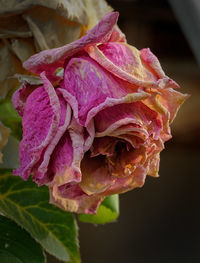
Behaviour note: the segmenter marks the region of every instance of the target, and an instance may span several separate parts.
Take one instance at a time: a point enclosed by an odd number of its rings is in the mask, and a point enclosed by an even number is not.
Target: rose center
[[[115,149],[112,155],[106,157],[106,161],[108,166],[109,172],[110,170],[111,175],[119,177],[128,176],[135,170],[135,165],[132,164],[130,158],[128,158],[128,155],[131,155],[134,150],[130,143],[123,141],[118,141],[115,147]]]

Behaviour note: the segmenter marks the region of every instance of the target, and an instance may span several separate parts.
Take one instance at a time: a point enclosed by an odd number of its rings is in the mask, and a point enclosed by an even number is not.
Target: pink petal
[[[91,58],[98,62],[101,66],[119,78],[124,80],[138,87],[155,87],[159,85],[159,81],[155,75],[146,67],[142,63],[140,56],[140,52],[135,48],[127,44],[121,43],[114,43],[110,42],[102,45],[96,46],[90,46],[84,49],[87,51]]]
[[[141,80],[156,81],[157,77],[148,70],[141,62],[140,56],[140,52],[136,48],[125,43],[124,43],[108,42],[110,43],[105,43],[98,46],[99,49],[107,59],[122,70],[136,78],[137,80]]]
[[[117,21],[118,17],[118,12],[111,12],[104,16],[100,22],[93,28],[87,32],[87,34],[80,39],[62,47],[43,51],[38,54],[32,56],[23,64],[24,68],[34,73],[40,73],[44,70],[49,72],[53,72],[57,68],[63,66],[64,62],[68,56],[71,56],[86,47],[94,44],[99,43],[107,42],[111,35],[113,28]]]
[[[81,125],[87,126],[90,121],[97,113],[97,112],[106,107],[121,103],[131,103],[129,102],[140,100],[148,96],[148,94],[141,91],[129,94],[130,91],[127,88],[126,83],[116,78],[99,66],[97,63],[86,56],[82,56],[81,58],[72,58],[66,67],[64,77],[64,84],[60,90],[60,91],[71,106],[73,110],[75,117]]]
[[[59,99],[61,111],[60,118],[59,126],[56,133],[54,137],[46,148],[40,162],[35,169],[33,179],[40,185],[48,182],[49,181],[47,172],[50,159],[53,152],[56,146],[63,135],[66,131],[70,123],[71,119],[71,109],[69,105],[64,99],[57,89],[56,93]]]
[[[21,165],[19,169],[13,172],[15,175],[19,175],[26,180],[29,176],[31,172],[33,167],[39,160],[43,151],[50,142],[55,135],[59,124],[60,114],[60,106],[58,98],[53,87],[42,72],[41,77],[43,81],[43,86],[33,91],[29,96],[26,103],[23,119],[23,138],[20,144],[20,161]]]
[[[82,127],[77,124],[75,120],[73,120],[67,130],[63,135],[59,142],[57,144],[51,156],[49,167],[49,172],[52,173],[53,179],[50,185],[55,185],[60,186],[68,183],[77,182],[81,182],[81,177],[80,164],[83,157],[84,151],[84,131]]]
[[[64,84],[63,88],[68,92],[63,93],[63,95],[69,93],[68,98],[66,97],[74,111],[75,117],[78,118],[81,124],[84,124],[86,120],[88,112],[95,107],[102,103],[108,98],[119,98],[123,96],[127,93],[123,88],[123,86],[118,84],[116,80],[107,72],[103,69],[94,61],[87,56],[83,56],[80,58],[72,58],[66,67],[64,75]]]
[[[73,169],[71,169],[71,167],[73,160],[73,148],[72,141],[70,135],[68,131],[65,131],[65,132],[59,142],[56,146],[51,156],[51,158],[49,166],[50,171],[52,172],[54,177],[54,181],[60,181],[60,185],[70,182],[74,179]],[[68,178],[64,178],[67,177],[68,175]],[[59,179],[56,178],[60,177],[59,178]],[[66,173],[64,172],[67,171]]]

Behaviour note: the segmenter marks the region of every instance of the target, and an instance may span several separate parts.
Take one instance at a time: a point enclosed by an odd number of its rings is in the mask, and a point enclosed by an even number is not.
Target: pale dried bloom
[[[111,9],[104,0],[28,0],[24,1],[12,0],[6,1],[0,0],[0,62],[1,66],[0,77],[0,97],[4,98],[8,92],[8,91],[17,86],[17,80],[11,77],[16,73],[26,74],[26,71],[22,68],[22,63],[35,53],[43,50],[62,46],[79,38],[88,30],[94,26],[107,12],[111,11]]]

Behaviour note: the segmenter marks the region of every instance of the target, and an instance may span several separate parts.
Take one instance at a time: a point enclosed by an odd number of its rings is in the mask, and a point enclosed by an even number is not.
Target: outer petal
[[[160,176],[158,175],[160,160],[160,152],[164,149],[164,145],[161,139],[158,139],[160,140],[150,142],[151,144],[149,148],[148,157],[149,161],[148,168],[148,175],[155,177],[156,177]]]
[[[143,100],[143,103],[153,110],[157,112],[161,116],[163,125],[163,130],[161,136],[163,143],[171,138],[171,133],[169,124],[172,122],[176,115],[176,114],[183,102],[190,96],[186,94],[183,94],[171,88],[166,88],[164,89],[155,89],[157,90],[151,89],[150,94],[152,95],[147,98],[147,99]]]
[[[49,167],[49,171],[53,174],[54,178],[50,184],[60,186],[68,183],[75,182],[80,182],[81,178],[80,164],[83,157],[84,151],[84,137],[83,128],[77,124],[74,119],[67,130],[63,135],[59,142],[56,146],[51,156]]]
[[[14,107],[18,112],[20,116],[23,116],[23,114],[25,106],[26,101],[28,97],[32,92],[34,89],[42,85],[43,83],[42,79],[38,77],[29,75],[15,74],[13,78],[17,78],[19,82],[23,83],[22,84],[20,88],[16,90],[12,97],[12,102]]]
[[[97,212],[97,209],[100,203],[103,201],[104,197],[96,195],[94,195],[90,196],[84,193],[80,187],[76,184],[75,185],[71,184],[67,184],[59,188],[55,186],[50,187],[50,203],[56,205],[62,209],[67,211],[79,213],[94,214]]]
[[[29,176],[31,172],[33,167],[39,160],[43,151],[47,146],[55,135],[59,124],[60,114],[60,106],[58,98],[53,87],[49,81],[48,81],[45,76],[42,72],[41,77],[43,80],[44,85],[42,87],[38,88],[30,94],[26,102],[26,104],[23,119],[23,138],[20,144],[20,159],[21,165],[19,169],[13,172],[15,175],[19,175],[26,180]]]
[[[31,57],[23,64],[24,68],[32,72],[36,73],[40,73],[44,70],[49,72],[53,72],[57,68],[63,66],[64,62],[67,57],[72,55],[86,47],[94,44],[108,41],[112,32],[113,28],[117,21],[118,17],[118,12],[111,12],[106,15],[95,27],[88,31],[86,35],[80,39],[62,47],[43,51]]]
[[[52,154],[56,146],[59,142],[59,141],[66,131],[70,123],[71,119],[71,108],[68,103],[67,103],[57,89],[56,93],[59,99],[61,111],[60,118],[59,126],[54,137],[46,148],[40,159],[40,161],[37,165],[34,170],[34,179],[39,185],[50,182],[48,181],[52,179],[54,178],[49,178],[49,174],[47,173],[50,160]]]
[[[169,89],[164,89],[160,91],[162,93],[157,95],[157,102],[161,104],[170,114],[169,119],[169,123],[171,123],[174,119],[180,107],[189,96],[188,94],[183,94],[177,91],[172,89],[173,88],[167,88]]]
[[[80,168],[81,162],[83,158],[84,154],[91,146],[94,137],[93,127],[84,128],[77,123],[75,119],[73,119],[70,125],[65,132],[59,142],[56,146],[51,156],[48,173],[52,174],[53,179],[50,184],[59,187],[66,184],[75,182],[77,183],[81,181],[82,176]]]

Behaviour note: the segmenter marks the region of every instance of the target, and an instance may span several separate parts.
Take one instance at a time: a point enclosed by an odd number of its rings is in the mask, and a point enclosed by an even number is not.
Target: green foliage
[[[78,217],[80,221],[89,223],[98,224],[103,224],[108,223],[114,221],[118,218],[119,214],[119,196],[116,194],[111,196],[105,198],[105,199],[99,207],[96,215],[92,215],[80,214]]]
[[[0,240],[0,259],[1,263],[45,263],[46,259],[42,249],[40,245],[23,229],[15,223],[7,218],[3,216],[0,215],[0,227],[1,231]]]
[[[3,161],[0,165],[0,168],[6,168],[15,169],[19,167],[19,141],[15,138],[11,136],[9,136],[7,144],[4,147],[2,151],[3,155]]]
[[[18,114],[16,110],[14,109],[10,100],[5,100],[0,103],[0,120],[5,126],[10,128],[11,130],[11,135],[12,135],[18,139],[21,140],[22,134],[22,129],[21,118]]]
[[[0,211],[5,215],[27,230],[35,240],[39,242],[46,251],[61,260],[74,263],[80,262],[77,235],[77,226],[74,217],[71,213],[65,212],[49,203],[49,197],[48,188],[45,186],[38,188],[37,185],[29,180],[25,182],[20,178],[12,175],[11,170],[0,170]]]

